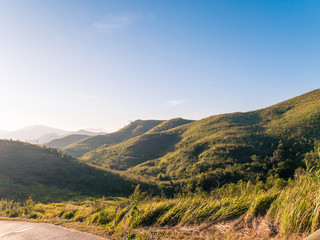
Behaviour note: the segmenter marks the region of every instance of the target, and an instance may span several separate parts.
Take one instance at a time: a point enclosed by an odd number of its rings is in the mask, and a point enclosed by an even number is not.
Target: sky
[[[168,119],[178,117],[189,119],[199,119],[213,115],[230,112],[249,111],[265,107],[318,88],[320,72],[320,1],[272,0],[200,0],[27,0],[0,0],[0,130],[13,130],[31,125],[44,125],[69,130],[76,130],[84,128],[102,128],[108,131],[114,131],[137,119]]]

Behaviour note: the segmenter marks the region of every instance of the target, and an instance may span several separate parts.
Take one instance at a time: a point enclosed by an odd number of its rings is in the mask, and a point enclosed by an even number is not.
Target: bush
[[[277,195],[269,195],[266,193],[267,194],[263,194],[255,198],[254,202],[253,203],[250,207],[248,212],[248,216],[251,217],[253,216],[254,217],[265,215],[269,209],[272,202],[276,199]]]
[[[69,220],[73,218],[75,216],[76,212],[75,208],[74,210],[68,210],[63,213],[62,217],[66,219],[70,219]]]

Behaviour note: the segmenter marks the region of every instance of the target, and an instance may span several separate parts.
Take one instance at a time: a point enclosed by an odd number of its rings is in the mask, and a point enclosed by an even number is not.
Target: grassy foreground
[[[259,239],[300,239],[320,227],[320,172],[304,173],[296,173],[296,179],[287,181],[279,179],[268,179],[267,183],[259,182],[257,184],[247,183],[241,181],[236,184],[230,184],[214,191],[209,195],[201,192],[191,195],[181,195],[173,199],[168,199],[157,197],[152,198],[148,197],[137,188],[130,198],[114,198],[90,199],[80,202],[44,203],[35,203],[31,198],[23,203],[4,200],[0,200],[0,213],[2,217],[29,219],[50,222],[87,231],[113,239]]]

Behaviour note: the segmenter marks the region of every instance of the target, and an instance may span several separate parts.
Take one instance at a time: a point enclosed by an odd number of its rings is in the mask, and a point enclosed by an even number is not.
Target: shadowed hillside
[[[103,145],[109,146],[126,140],[131,138],[142,134],[148,131],[163,122],[159,120],[136,120],[127,126],[114,133],[109,134],[90,137],[79,141],[66,147],[62,149],[69,154],[76,157],[80,157],[86,153],[99,147]]]
[[[276,175],[285,178],[292,177],[296,168],[305,166],[305,154],[313,149],[320,136],[320,89],[260,110],[243,113],[224,114],[210,117],[168,130],[158,131],[151,130],[143,135],[125,141],[113,146],[103,146],[85,155],[82,160],[120,170],[127,170],[135,174],[157,177],[168,180],[181,179],[191,179],[205,190],[230,182],[235,182],[241,179],[246,180],[265,179],[269,176]]]
[[[164,156],[167,152],[173,150],[172,146],[174,146],[180,139],[180,131],[174,131],[164,134],[161,132],[171,129],[175,129],[175,128],[192,122],[193,121],[178,118],[165,121],[153,128],[145,134],[136,137],[115,145],[108,147],[103,146],[86,154],[82,158],[84,161],[89,160],[91,163],[108,167],[112,169],[122,170],[126,170],[131,167],[135,166],[146,161]],[[95,159],[92,162],[91,159]]]
[[[43,201],[75,199],[84,196],[101,196],[105,195],[120,196],[126,196],[132,193],[137,183],[110,172],[91,167],[69,156],[54,149],[44,148],[26,143],[1,140],[0,143],[0,198],[24,200],[30,196],[34,199]],[[142,187],[147,187],[143,183]]]
[[[57,148],[58,149],[63,148],[69,145],[79,141],[81,140],[89,137],[89,135],[72,134],[64,137],[63,138],[55,139],[49,142],[44,144],[44,146],[53,148]]]
[[[110,167],[112,169],[122,170],[126,170],[131,167],[135,166],[146,161],[160,157],[165,155],[168,151],[173,150],[172,148],[180,139],[179,134],[173,133],[168,134],[156,133],[151,133],[149,134],[145,134],[141,136],[136,137],[119,144],[106,148],[102,147],[92,151],[82,157],[83,160],[88,161],[94,164]]]

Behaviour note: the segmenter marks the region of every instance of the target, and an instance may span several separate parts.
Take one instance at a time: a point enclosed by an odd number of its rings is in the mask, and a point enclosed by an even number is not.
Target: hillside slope
[[[157,158],[165,155],[168,151],[173,150],[172,146],[180,140],[180,131],[175,131],[176,128],[187,124],[193,122],[192,120],[187,120],[180,118],[174,118],[163,122],[145,133],[134,138],[129,139],[121,143],[111,146],[103,146],[92,151],[84,155],[82,159],[91,163],[119,170],[125,170],[131,167],[135,166],[148,160]],[[169,130],[174,130],[164,134],[162,133]]]
[[[148,134],[155,133],[163,132],[164,131],[178,127],[189,123],[194,122],[194,120],[190,120],[179,118],[175,118],[173,119],[172,119],[164,121],[158,125],[147,132]]]
[[[33,199],[45,201],[55,200],[55,201],[79,198],[82,196],[104,196],[102,195],[125,196],[131,194],[137,182],[130,181],[116,174],[89,166],[63,153],[58,152],[54,149],[43,148],[23,142],[10,141],[0,140],[0,198],[17,199],[22,200],[32,196]]]
[[[89,135],[73,134],[57,139],[55,139],[44,144],[43,145],[47,147],[55,148],[60,149],[66,147],[71,144],[75,143],[81,140],[89,137]]]
[[[264,179],[268,176],[279,176],[285,178],[292,177],[296,168],[305,166],[305,154],[313,149],[316,141],[320,139],[320,90],[316,90],[300,96],[260,110],[250,112],[225,114],[210,117],[171,129],[155,133],[149,132],[135,138],[125,141],[113,146],[104,146],[86,154],[82,160],[120,170],[127,170],[135,174],[170,179],[193,179],[205,189],[220,185],[230,181],[247,180]]]
[[[164,121],[158,120],[137,120],[116,132],[104,135],[100,135],[87,138],[74,143],[63,148],[63,151],[73,156],[77,157],[81,157],[86,153],[99,147],[103,145],[108,146],[124,141],[131,138],[142,134],[148,131]]]

